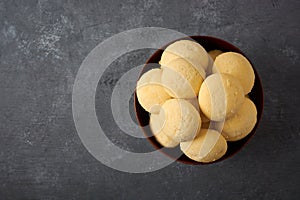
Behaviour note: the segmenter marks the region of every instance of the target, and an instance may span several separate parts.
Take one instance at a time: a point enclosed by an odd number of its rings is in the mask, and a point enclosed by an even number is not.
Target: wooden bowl
[[[220,159],[212,163],[218,162],[226,159],[238,152],[251,139],[255,132],[258,126],[261,119],[263,108],[263,102],[264,104],[263,95],[263,90],[261,81],[257,72],[254,66],[244,53],[239,49],[233,45],[221,39],[209,36],[189,36],[191,37],[181,38],[177,40],[188,39],[193,40],[197,42],[203,46],[207,51],[218,49],[224,52],[236,52],[241,54],[245,56],[249,61],[252,65],[255,75],[255,81],[254,86],[252,90],[249,94],[249,98],[253,101],[256,106],[257,110],[257,122],[255,126],[251,132],[244,138],[238,141],[232,142],[227,142],[228,146],[228,149],[225,155]],[[212,164],[210,163],[202,163],[194,161],[189,158],[183,154],[179,158],[175,158],[172,153],[174,151],[171,149],[163,148],[156,140],[151,131],[149,127],[149,113],[143,109],[139,103],[136,94],[134,96],[134,104],[137,120],[142,130],[151,144],[157,149],[166,155],[180,162],[188,164]],[[166,44],[165,46],[155,52],[147,61],[145,65],[140,74],[140,76],[151,69],[153,69],[149,63],[158,63],[164,50],[169,44]],[[180,147],[178,146],[174,148],[178,153]],[[174,42],[173,40],[170,44]]]

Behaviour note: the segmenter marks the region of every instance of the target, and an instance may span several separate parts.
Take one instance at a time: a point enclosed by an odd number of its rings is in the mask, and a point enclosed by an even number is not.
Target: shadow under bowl
[[[244,53],[239,49],[233,45],[221,39],[209,36],[189,36],[191,37],[181,38],[176,41],[180,40],[184,39],[193,40],[197,42],[205,48],[207,52],[211,50],[217,49],[226,52],[235,52],[239,53],[243,55],[248,59],[252,66],[255,74],[255,82],[252,91],[248,94],[250,99],[253,101],[256,106],[257,110],[257,122],[255,126],[251,132],[244,138],[238,141],[232,142],[227,142],[228,148],[226,154],[220,159],[210,163],[202,163],[192,160],[183,154],[179,158],[175,158],[171,152],[169,148],[163,148],[158,142],[153,135],[149,127],[149,121],[150,117],[149,113],[142,108],[137,99],[136,92],[134,95],[134,106],[137,120],[142,130],[151,144],[157,149],[166,155],[180,162],[188,164],[195,164],[199,165],[215,163],[226,159],[233,155],[242,149],[243,146],[251,139],[255,132],[258,126],[261,119],[263,108],[264,99],[263,98],[263,90],[261,81],[259,76],[254,66]],[[155,52],[147,61],[145,65],[140,74],[140,76],[146,72],[154,68],[150,63],[158,63],[165,48],[171,43],[176,42],[173,41]],[[180,146],[176,146],[174,150],[179,150]]]

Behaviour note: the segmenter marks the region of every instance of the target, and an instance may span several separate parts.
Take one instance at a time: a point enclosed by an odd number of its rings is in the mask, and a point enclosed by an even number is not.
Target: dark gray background
[[[72,1],[50,0],[6,1],[0,0],[0,7],[0,199],[139,199],[246,199],[299,199],[300,138],[300,93],[300,64],[299,60],[300,52],[299,16],[300,1],[296,0],[283,1],[276,0],[176,1],[145,0],[141,1],[99,1],[83,0]],[[145,26],[155,26],[173,29],[189,35],[210,35],[222,38],[236,45],[250,58],[262,78],[265,96],[265,106],[263,118],[256,134],[243,150],[230,159],[212,165],[202,166],[191,166],[176,162],[161,170],[146,174],[129,174],[113,170],[103,165],[91,156],[83,146],[76,132],[72,117],[71,102],[72,84],[82,61],[95,46],[106,38],[125,30]],[[111,116],[109,100],[113,88],[119,77],[133,66],[143,63],[153,50],[130,52],[114,62],[99,83],[97,93],[97,112],[100,122],[113,142],[129,150],[143,151],[151,147],[147,142],[124,135],[110,120]]]

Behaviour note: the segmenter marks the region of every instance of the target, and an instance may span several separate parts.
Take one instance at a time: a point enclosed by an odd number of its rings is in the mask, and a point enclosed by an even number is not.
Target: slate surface
[[[129,1],[90,1],[30,0],[26,1],[0,0],[0,171],[0,199],[299,199],[300,137],[300,93],[300,64],[299,59],[300,53],[299,15],[300,1],[295,0],[207,1],[161,1],[157,0]],[[238,46],[251,60],[260,74],[265,92],[265,106],[263,118],[256,134],[243,150],[231,158],[220,163],[206,166],[191,166],[176,162],[161,170],[146,174],[130,174],[113,170],[103,165],[90,155],[81,142],[77,134],[73,120],[71,100],[73,82],[82,61],[95,46],[106,38],[125,30],[145,26],[152,26],[170,28],[189,35],[210,35],[222,38]],[[142,64],[153,51],[143,50],[126,54],[113,63],[99,82],[96,98],[97,115],[101,124],[109,134],[111,140],[125,149],[133,151],[142,151],[151,147],[147,142],[126,136],[111,122],[110,97],[113,88],[121,75],[135,65]]]

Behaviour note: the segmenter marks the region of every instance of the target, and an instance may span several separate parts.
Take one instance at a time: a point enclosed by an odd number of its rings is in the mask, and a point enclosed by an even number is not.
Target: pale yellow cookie
[[[179,40],[169,45],[162,54],[160,64],[163,65],[167,65],[173,60],[178,58],[182,58],[186,60],[194,66],[198,71],[202,71],[207,69],[209,61],[208,55],[206,51],[199,43],[189,40]]]
[[[251,132],[255,125],[257,121],[257,112],[255,104],[250,100],[251,99],[246,98],[240,109],[233,116],[228,119],[226,119],[223,127],[222,134],[228,142],[229,141],[236,141],[241,139],[245,137]]]
[[[199,74],[197,70],[188,62],[181,58],[180,58],[170,61],[167,66],[162,66],[162,71],[163,69],[161,81],[163,85],[167,88],[170,96],[178,98],[191,98],[196,97],[199,92],[200,88],[201,85],[205,76],[205,74],[203,75]]]
[[[162,106],[160,112],[164,113],[165,117],[160,116],[160,118],[165,118],[163,126],[161,130],[164,134],[174,141],[179,142],[185,141],[193,139],[201,128],[201,120],[200,116],[198,112],[194,107],[194,106],[187,101],[183,99],[170,99],[165,102]]]
[[[163,131],[163,129],[165,122],[165,114],[163,109],[161,109],[159,113],[155,114],[154,113],[150,115],[150,128],[152,132],[156,139],[162,146],[170,148],[177,146],[180,143],[173,140],[173,139],[167,136],[166,135]]]
[[[244,56],[238,53],[232,52],[225,52],[227,53],[223,53],[217,57],[214,63],[213,72],[214,73],[227,73],[232,75],[238,79],[239,79],[244,89],[245,94],[248,94],[252,89],[254,84],[255,76],[254,71],[251,64],[250,63]]]
[[[195,139],[191,141],[183,142],[180,143],[180,147],[181,149],[187,157],[198,162],[203,162],[205,163],[212,162],[219,159],[226,153],[227,149],[227,143],[223,136],[218,132],[214,130],[210,129],[201,129],[201,130]]]
[[[160,69],[153,69],[143,74],[137,83],[136,93],[137,95],[138,100],[140,104],[146,111],[150,112],[150,111],[155,113],[159,110],[155,109],[154,109],[156,105],[161,105],[167,100],[171,98],[171,97],[167,91],[167,89],[161,84],[161,80],[162,70]]]
[[[221,74],[217,73],[209,76],[205,80],[201,86],[198,98],[199,104],[202,111],[210,120],[217,121],[221,121],[228,117],[232,116],[239,108],[243,103],[245,98],[243,89],[241,84],[238,79],[228,74]]]

